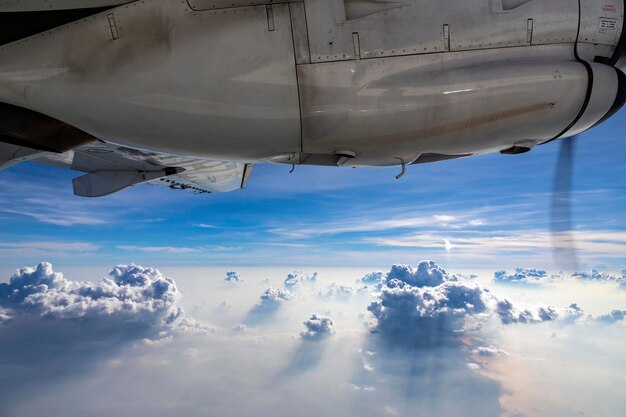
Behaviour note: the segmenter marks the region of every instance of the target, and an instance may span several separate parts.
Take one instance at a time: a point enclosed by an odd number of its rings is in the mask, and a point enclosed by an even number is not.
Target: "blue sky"
[[[398,169],[349,169],[299,166],[293,174],[288,173],[290,167],[279,165],[257,165],[248,189],[221,195],[194,195],[155,186],[139,186],[106,198],[85,199],[72,196],[71,180],[78,173],[27,163],[0,172],[0,218],[3,225],[0,235],[0,259],[4,272],[45,260],[60,265],[108,266],[122,262],[141,262],[157,266],[173,265],[252,266],[341,266],[384,267],[394,262],[412,262],[426,258],[438,259],[453,267],[509,268],[520,265],[550,267],[549,215],[550,191],[559,143],[551,143],[519,156],[491,155],[411,167],[403,179],[395,180]],[[626,154],[625,111],[579,139],[576,152],[574,218],[584,268],[603,265],[615,271],[626,265],[626,168],[624,162]]]

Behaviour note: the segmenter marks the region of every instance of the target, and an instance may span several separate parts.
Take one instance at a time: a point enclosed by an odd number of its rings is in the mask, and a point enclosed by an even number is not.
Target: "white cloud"
[[[574,246],[585,256],[601,255],[605,257],[622,258],[626,250],[626,233],[617,231],[576,231],[569,235],[553,240],[551,233],[540,230],[526,230],[521,232],[501,231],[462,231],[455,233],[448,231],[446,232],[454,242],[455,256],[464,257],[468,259],[481,258],[487,258],[492,259],[494,255],[506,253],[551,253],[553,248],[569,249]],[[363,242],[388,247],[430,249],[441,249],[446,247],[439,233],[431,229],[417,233],[409,233],[402,235],[363,238]]]
[[[526,323],[538,323],[548,321],[562,320],[571,322],[582,316],[583,312],[575,303],[561,311],[551,306],[528,308],[515,305],[509,300],[500,298],[486,289],[459,276],[451,275],[432,261],[422,261],[417,268],[404,265],[394,265],[388,274],[378,300],[372,303],[368,308],[377,320],[374,330],[392,343],[428,346],[440,345],[457,342],[459,338],[468,332],[467,322],[480,322],[497,316],[503,324]]]
[[[355,291],[351,286],[339,285],[334,283],[330,285],[323,291],[318,292],[318,297],[326,299],[335,299],[341,301],[347,300],[351,298]]]
[[[271,287],[264,291],[260,298],[259,304],[258,302],[253,309],[255,311],[270,311],[278,309],[283,303],[293,300],[295,297],[287,290]]]
[[[602,323],[611,324],[621,322],[626,318],[626,311],[617,310],[613,310],[611,313],[599,316],[595,320]]]
[[[488,303],[490,299],[489,294],[478,286],[455,282],[446,282],[434,286],[416,287],[397,279],[391,279],[383,288],[378,301],[373,302],[367,309],[377,318],[376,332],[380,333],[385,339],[393,343],[423,346],[434,346],[449,343],[458,338],[465,326],[465,319],[470,316],[478,316],[489,311]]]
[[[24,210],[2,209],[4,213],[29,217],[34,219],[39,222],[68,227],[70,226],[85,225],[101,225],[107,223],[106,221],[101,218],[80,211],[76,212],[63,209],[47,208],[45,210],[37,211],[31,210]]]
[[[496,312],[503,324],[512,324],[517,323],[528,324],[546,322],[561,320],[567,323],[571,323],[583,316],[584,312],[577,304],[571,304],[567,307],[560,310],[552,306],[542,306],[533,308],[521,307],[514,305],[509,299],[504,299],[497,302]]]
[[[318,275],[316,271],[311,275],[300,273],[295,272],[288,275],[284,282],[285,287],[290,288],[294,287],[300,284],[312,284],[318,281]]]
[[[23,268],[12,276],[9,283],[0,284],[0,305],[7,309],[13,317],[29,315],[50,319],[63,320],[79,320],[103,321],[111,323],[131,323],[138,324],[156,333],[179,324],[189,327],[190,323],[186,318],[183,311],[177,304],[179,294],[175,283],[171,278],[163,276],[158,270],[134,265],[119,265],[110,272],[109,277],[103,279],[98,283],[73,281],[54,271],[50,263],[42,263],[34,268]]]
[[[434,214],[433,219],[434,220],[444,226],[445,226],[457,219],[453,216],[449,215],[435,215]]]
[[[514,274],[508,274],[507,271],[502,270],[494,272],[494,281],[499,282],[530,282],[542,280],[546,278],[549,274],[544,270],[537,269],[531,268],[530,269],[524,268],[516,268]]]
[[[372,286],[376,288],[381,288],[382,284],[385,277],[385,273],[381,272],[371,272],[356,281],[357,284],[361,284],[369,286]]]
[[[235,252],[240,251],[244,248],[240,246],[223,246],[220,245],[216,246],[211,246],[206,248],[211,251],[224,252]]]
[[[355,392],[371,392],[376,391],[376,388],[371,386],[361,386],[354,384],[343,384],[343,386],[344,386]]]
[[[0,243],[0,249],[8,248],[11,249],[38,249],[52,251],[83,252],[88,252],[97,250],[100,246],[85,242],[30,242],[26,243]]]
[[[2,324],[9,323],[12,319],[12,318],[7,310],[1,307],[0,308],[0,325]]]
[[[456,228],[461,227],[469,221],[469,214],[447,215],[448,214],[434,215],[426,214],[419,216],[411,215],[399,216],[395,218],[388,216],[389,220],[382,220],[369,218],[347,219],[342,219],[342,221],[330,222],[323,224],[317,223],[313,225],[300,225],[295,229],[276,228],[271,230],[272,233],[289,238],[310,238],[318,236],[346,234],[351,233],[382,232],[403,229],[413,229],[430,228],[434,226],[438,226],[446,228]]]
[[[386,276],[386,280],[389,281],[396,279],[401,281],[411,286],[418,287],[432,287],[440,285],[447,280],[456,281],[456,278],[451,277],[444,269],[439,267],[434,261],[423,261],[419,263],[417,269],[409,265],[393,265],[390,271]]]
[[[197,224],[196,227],[206,229],[215,229],[219,227],[209,224]]]
[[[310,341],[318,341],[328,337],[335,333],[336,329],[333,321],[331,318],[314,314],[307,321],[303,322],[305,329],[300,335],[302,339]]]
[[[487,357],[503,356],[507,356],[510,354],[509,353],[505,351],[494,346],[479,346],[473,350],[473,354],[474,353],[480,356]]]
[[[590,270],[592,271],[586,272],[577,272],[572,275],[574,277],[582,280],[603,281],[607,281],[620,282],[622,279],[622,277],[605,272],[601,272],[595,269]]]
[[[26,256],[35,257],[44,257],[60,255],[65,255],[81,253],[87,253],[97,251],[100,247],[94,244],[85,242],[42,241],[38,242],[26,242],[4,243],[0,243],[0,254],[4,257],[22,257]]]
[[[159,253],[176,254],[200,253],[202,251],[197,248],[180,247],[160,246],[139,246],[125,245],[121,245],[116,247],[121,250],[133,252]]]
[[[242,281],[239,273],[235,271],[230,271],[226,273],[226,278],[224,279],[228,282],[235,283]]]

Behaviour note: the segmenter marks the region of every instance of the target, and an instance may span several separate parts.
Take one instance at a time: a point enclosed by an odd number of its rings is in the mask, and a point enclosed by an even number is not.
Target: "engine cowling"
[[[576,135],[598,125],[614,115],[617,111],[621,109],[626,102],[626,75],[619,69],[608,65],[596,63],[586,63],[590,75],[587,98],[576,119],[560,137],[567,137]]]

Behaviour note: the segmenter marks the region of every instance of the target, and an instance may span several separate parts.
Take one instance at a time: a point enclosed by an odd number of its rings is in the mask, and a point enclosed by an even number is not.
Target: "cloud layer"
[[[70,416],[84,413],[84,398],[88,398],[95,415],[120,414],[132,404],[137,415],[195,414],[226,415],[346,415],[379,416],[391,413],[437,416],[502,416],[500,397],[506,394],[490,370],[528,357],[554,358],[543,351],[530,353],[523,342],[525,337],[539,337],[537,344],[560,352],[583,339],[579,334],[618,334],[621,325],[600,325],[624,321],[624,306],[608,315],[586,320],[584,326],[569,326],[555,338],[546,337],[555,329],[562,329],[565,320],[582,318],[582,309],[575,305],[562,309],[546,305],[525,306],[491,292],[474,280],[451,274],[434,262],[424,261],[415,266],[395,265],[385,273],[374,273],[370,283],[381,282],[381,288],[353,284],[359,274],[346,279],[344,270],[336,272],[343,280],[327,287],[301,285],[297,298],[281,284],[273,289],[261,281],[271,272],[247,271],[246,283],[235,291],[224,282],[224,269],[214,268],[217,280],[206,280],[206,269],[196,271],[197,280],[185,269],[181,270],[186,291],[201,295],[209,308],[228,301],[230,310],[200,309],[194,311],[224,329],[213,335],[176,333],[184,316],[168,320],[178,312],[180,294],[174,282],[156,270],[132,265],[116,267],[106,279],[96,283],[72,281],[45,264],[20,271],[0,289],[0,369],[9,369],[0,379],[0,415],[36,415],[22,412],[24,392],[32,396],[39,416],[48,407],[54,415],[71,403]],[[572,282],[557,281],[554,286],[570,284],[583,288],[594,286],[609,294],[612,286]],[[348,303],[340,297],[351,283],[354,289]],[[74,385],[57,384],[57,375],[67,375]],[[527,288],[507,287],[511,294],[528,293]],[[554,321],[558,324],[532,328],[529,324]],[[507,325],[507,338],[498,338],[499,330]],[[528,297],[534,303],[549,303],[549,299]],[[55,301],[54,293],[62,293],[67,301]],[[368,319],[373,321],[367,332],[362,323]],[[282,398],[274,397],[277,391],[290,393]],[[46,302],[26,302],[41,296]],[[331,298],[319,299],[320,289]],[[171,398],[184,398],[185,402],[171,402]],[[596,312],[598,305],[584,304]],[[537,362],[538,366],[549,367],[548,362]],[[113,307],[97,307],[99,302]]]

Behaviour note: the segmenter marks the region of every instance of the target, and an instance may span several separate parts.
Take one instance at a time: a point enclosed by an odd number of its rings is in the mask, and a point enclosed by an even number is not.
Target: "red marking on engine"
[[[609,13],[617,13],[617,9],[615,5],[609,4],[605,4],[602,8],[603,11]]]

